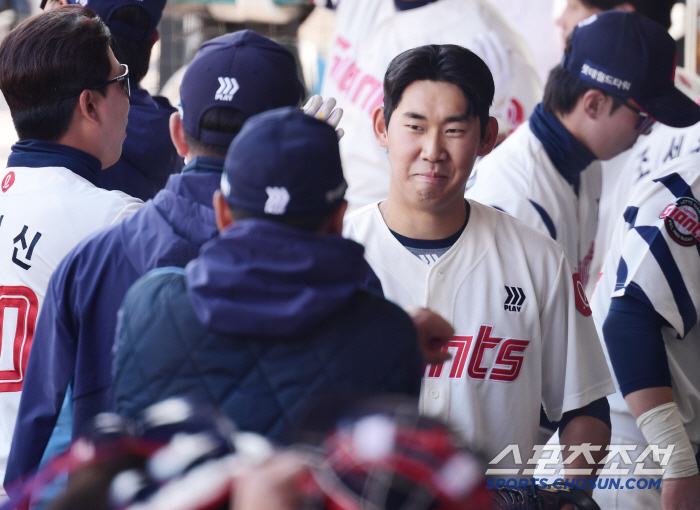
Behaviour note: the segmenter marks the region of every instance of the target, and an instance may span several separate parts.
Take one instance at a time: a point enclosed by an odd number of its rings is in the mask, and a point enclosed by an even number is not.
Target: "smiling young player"
[[[443,367],[427,368],[420,401],[423,413],[450,420],[473,446],[480,448],[490,460],[512,443],[529,457],[538,437],[541,404],[551,421],[560,422],[562,443],[607,445],[610,432],[606,395],[615,390],[576,274],[572,271],[561,248],[545,235],[507,215],[463,197],[465,185],[477,157],[488,154],[496,140],[497,124],[488,114],[494,88],[490,71],[483,61],[470,51],[455,45],[430,45],[403,52],[392,61],[384,77],[385,105],[374,112],[374,131],[379,144],[387,148],[391,167],[389,199],[366,206],[345,218],[344,234],[366,245],[366,258],[382,282],[386,297],[402,305],[415,304],[433,309],[452,323],[457,334],[448,345],[454,359]],[[512,456],[497,465],[501,468],[515,463]]]

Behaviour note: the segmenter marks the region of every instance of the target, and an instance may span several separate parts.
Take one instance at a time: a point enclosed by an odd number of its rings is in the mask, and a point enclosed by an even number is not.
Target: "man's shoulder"
[[[471,199],[470,204],[472,211],[470,220],[487,223],[493,226],[494,237],[497,243],[504,246],[516,244],[523,246],[528,256],[539,257],[546,255],[558,259],[565,256],[562,247],[549,236],[519,219],[475,200]]]
[[[383,223],[381,215],[378,210],[379,202],[376,202],[366,205],[346,215],[343,222],[343,236],[361,242],[360,240],[364,235],[368,233],[368,229],[379,226]]]

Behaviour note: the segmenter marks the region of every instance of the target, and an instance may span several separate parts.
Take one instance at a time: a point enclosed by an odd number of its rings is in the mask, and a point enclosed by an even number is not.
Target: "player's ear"
[[[223,231],[227,227],[236,222],[232,216],[230,208],[223,195],[220,190],[216,190],[213,196],[213,204],[218,232]]]
[[[97,93],[90,89],[85,89],[80,94],[74,110],[74,122],[78,116],[84,121],[87,121],[89,124],[100,125],[100,117],[97,105],[99,98]]]
[[[594,120],[602,116],[605,112],[605,104],[610,98],[606,94],[599,90],[595,89],[589,89],[579,100],[582,106],[584,114],[591,119]]]
[[[485,129],[483,138],[480,143],[479,150],[477,154],[479,156],[484,156],[490,153],[493,149],[496,143],[498,136],[498,122],[496,118],[490,117]]]
[[[385,120],[384,112],[384,108],[381,106],[375,109],[372,115],[372,119],[375,137],[381,147],[388,147],[387,126]]]
[[[169,125],[171,138],[178,154],[183,158],[187,156],[189,152],[189,147],[187,143],[184,130],[179,112],[175,112],[170,116]]]

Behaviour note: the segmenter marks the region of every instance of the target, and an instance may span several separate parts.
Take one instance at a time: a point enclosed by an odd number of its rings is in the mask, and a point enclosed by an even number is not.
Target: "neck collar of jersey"
[[[183,174],[197,172],[209,172],[221,174],[223,171],[224,159],[213,157],[197,156],[183,167],[182,172]]]
[[[580,182],[580,173],[596,159],[595,155],[573,136],[552,113],[545,111],[540,103],[536,107],[529,121],[530,129],[541,143],[555,167],[568,183],[572,185],[577,195]]]
[[[38,140],[22,140],[14,144],[11,148],[12,152],[8,158],[7,167],[16,167],[40,168],[47,167],[64,167],[95,185],[98,186],[100,182],[100,173],[102,166],[99,159],[81,150],[57,143]]]
[[[408,0],[394,0],[395,5],[397,9],[401,11],[408,10],[424,6],[431,3],[432,3],[438,0],[418,0],[414,1]]]

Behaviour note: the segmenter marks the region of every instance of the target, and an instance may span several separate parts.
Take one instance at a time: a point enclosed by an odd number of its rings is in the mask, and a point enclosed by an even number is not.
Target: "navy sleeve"
[[[603,326],[603,334],[611,362],[623,396],[638,390],[654,387],[671,387],[671,378],[666,351],[661,329],[667,323],[656,311],[636,298],[627,295],[613,298],[607,317]]]
[[[590,416],[598,419],[607,425],[610,430],[611,428],[610,409],[608,401],[606,397],[604,397],[594,401],[583,407],[563,413],[561,421],[551,424],[557,427],[560,434],[573,419],[579,416]]]
[[[57,296],[57,289],[63,288],[63,282],[59,277],[61,272],[57,269],[50,281],[42,308],[39,315],[27,366],[26,374],[22,389],[18,415],[13,436],[4,483],[8,494],[12,494],[15,480],[19,484],[23,477],[36,469],[39,465],[61,409],[66,391],[74,372],[76,352],[75,342],[64,322],[61,310],[61,303],[66,301]]]

